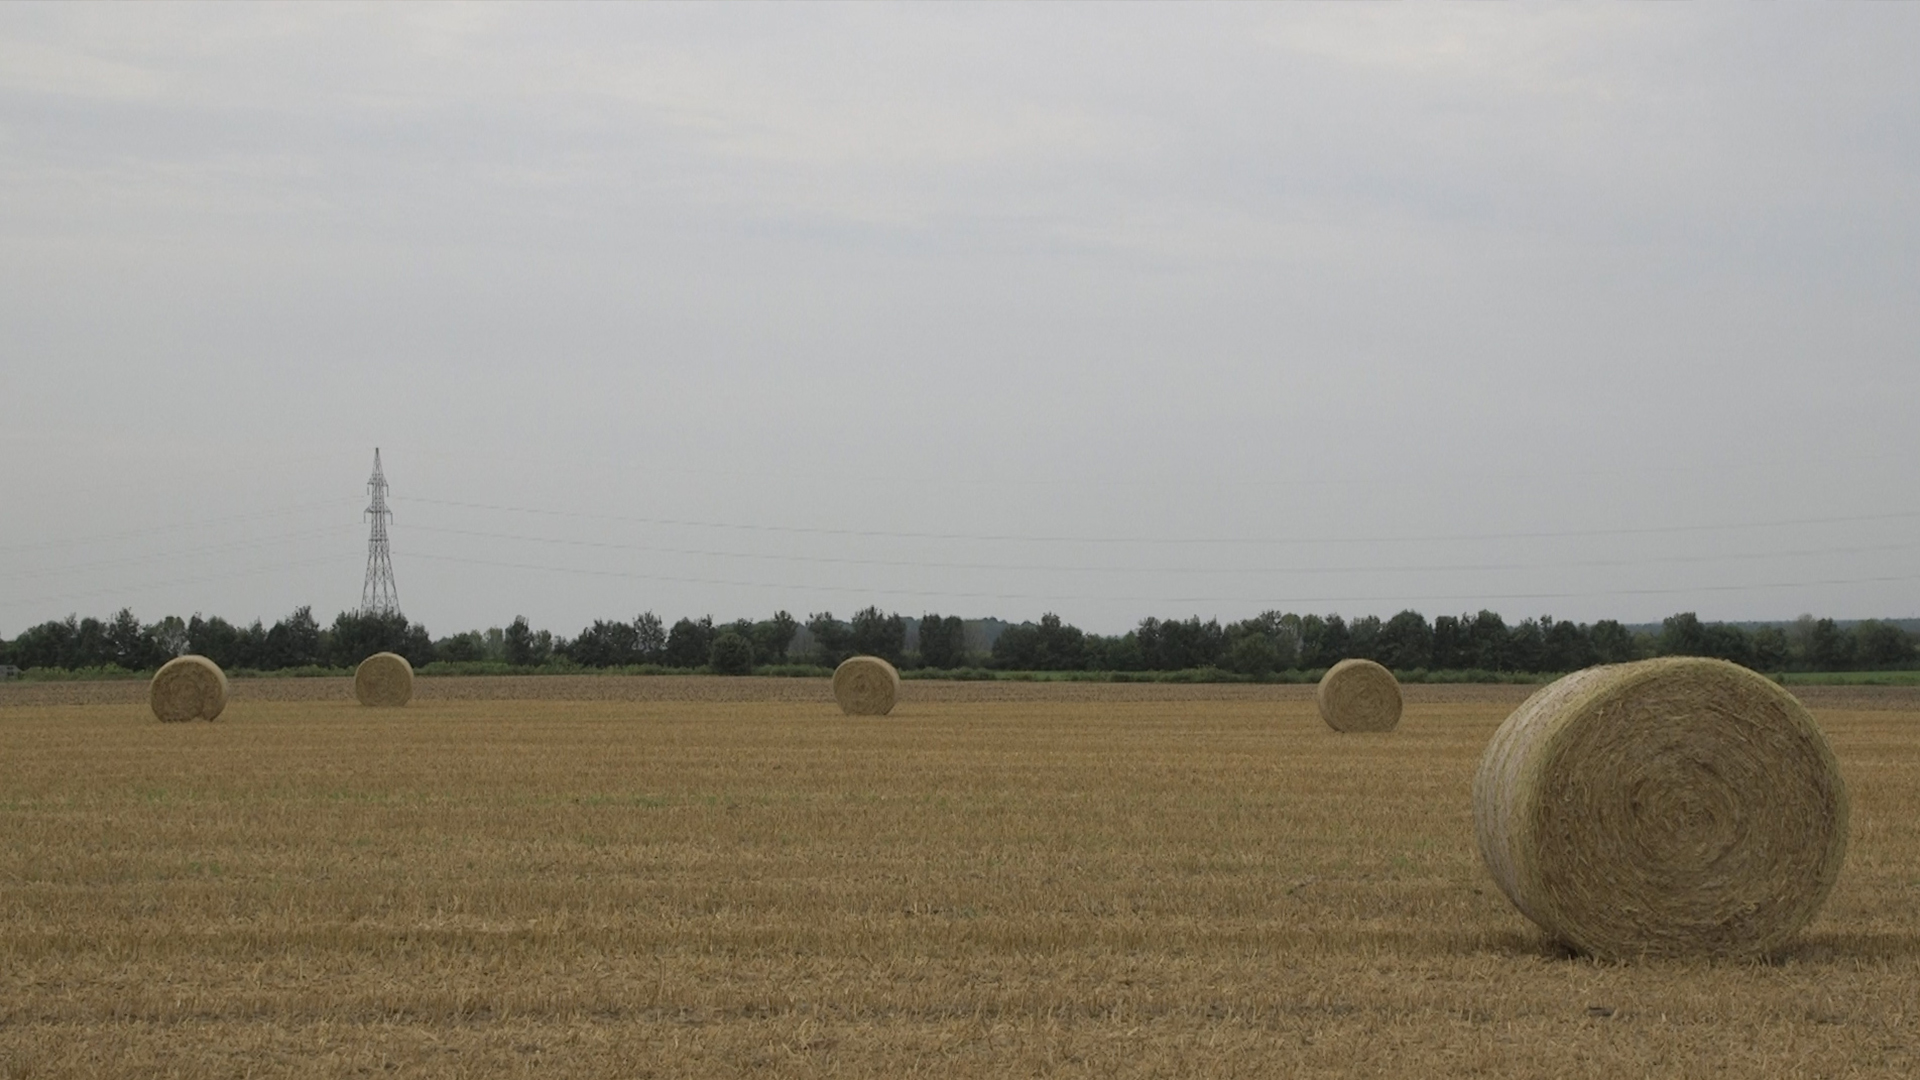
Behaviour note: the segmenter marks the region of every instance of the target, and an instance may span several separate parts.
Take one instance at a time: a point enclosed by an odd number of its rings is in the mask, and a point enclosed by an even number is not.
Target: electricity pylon
[[[387,482],[382,471],[379,451],[376,447],[373,472],[368,484],[372,502],[365,513],[372,521],[365,581],[360,611],[364,615],[391,615],[400,612],[391,561],[387,524],[392,514],[386,505]]]

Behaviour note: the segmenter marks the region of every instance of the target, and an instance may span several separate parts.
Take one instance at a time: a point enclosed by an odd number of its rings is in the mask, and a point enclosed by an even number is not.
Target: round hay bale
[[[893,707],[898,697],[900,681],[896,668],[886,660],[871,656],[854,656],[837,666],[832,679],[833,694],[846,715],[887,715]]]
[[[1376,732],[1392,730],[1399,722],[1402,710],[1402,698],[1397,680],[1387,668],[1370,660],[1348,659],[1336,663],[1324,674],[1317,687],[1316,698],[1320,714],[1330,727],[1341,732]]]
[[[1668,658],[1588,669],[1568,676],[1530,696],[1497,730],[1484,755],[1473,786],[1478,850],[1496,882],[1518,909],[1564,945],[1606,960],[1650,956],[1753,957],[1775,950],[1811,920],[1838,876],[1845,854],[1849,799],[1834,756],[1812,717],[1790,693],[1755,673],[1722,660]]]
[[[403,657],[390,652],[380,652],[369,657],[357,666],[354,678],[354,695],[363,706],[397,707],[406,705],[412,694],[414,675],[410,663]]]
[[[150,682],[149,701],[154,715],[162,722],[181,722],[201,719],[212,721],[221,714],[227,702],[228,682],[221,668],[211,660],[199,655],[183,655],[170,660],[157,671]]]

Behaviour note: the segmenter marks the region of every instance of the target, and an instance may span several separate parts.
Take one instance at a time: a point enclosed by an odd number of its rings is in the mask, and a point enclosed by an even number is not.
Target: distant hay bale
[[[397,707],[406,705],[411,698],[414,676],[410,663],[403,657],[390,652],[380,652],[369,657],[357,666],[354,678],[354,695],[363,706]]]
[[[887,715],[894,706],[899,693],[900,679],[893,665],[881,658],[870,656],[854,656],[837,666],[832,679],[833,694],[846,715]]]
[[[1789,692],[1748,670],[1717,659],[1669,658],[1588,669],[1563,678],[1529,697],[1498,729],[1485,753],[1474,783],[1475,828],[1481,855],[1496,882],[1517,908],[1563,944],[1602,959],[1657,956],[1753,957],[1770,953],[1810,922],[1835,881],[1845,856],[1849,800],[1833,754],[1810,714]]]
[[[1377,732],[1393,730],[1401,718],[1402,700],[1398,682],[1391,672],[1380,664],[1365,659],[1347,659],[1334,664],[1324,675],[1318,684],[1316,699],[1320,713],[1329,727],[1342,732]]]
[[[228,683],[223,671],[213,661],[198,655],[183,655],[170,660],[157,671],[150,683],[149,699],[152,712],[162,722],[181,722],[201,719],[212,721],[220,715],[227,703]]]

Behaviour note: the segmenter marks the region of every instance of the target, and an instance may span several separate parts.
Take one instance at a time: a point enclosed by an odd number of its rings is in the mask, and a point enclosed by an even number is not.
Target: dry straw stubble
[[[354,679],[354,695],[363,706],[394,707],[404,706],[411,698],[414,676],[410,663],[403,657],[390,652],[381,652],[367,658],[356,669]]]
[[[1347,659],[1334,664],[1320,680],[1315,694],[1320,714],[1330,727],[1341,732],[1372,732],[1392,730],[1399,722],[1402,710],[1402,699],[1399,684],[1391,672],[1380,664],[1365,659]]]
[[[212,661],[199,655],[182,655],[168,662],[159,669],[150,682],[149,702],[154,715],[163,722],[181,722],[199,719],[215,720],[227,704],[228,684],[224,672]]]
[[[885,718],[822,718],[819,680],[530,675],[422,680],[420,695],[453,699],[426,711],[348,708],[342,679],[234,680],[241,725],[127,725],[147,697],[139,683],[0,682],[1,768],[9,843],[0,845],[7,992],[0,1072],[38,1077],[231,1075],[236,1060],[320,1061],[281,1072],[510,1075],[541,1068],[585,1080],[658,1072],[860,1078],[938,1071],[953,1080],[1029,1075],[1299,1076],[1674,1077],[1733,1080],[1790,1072],[1857,1077],[1920,1075],[1913,1006],[1920,975],[1913,873],[1920,851],[1920,688],[1797,688],[1846,769],[1857,822],[1845,875],[1791,964],[1543,964],[1523,918],[1468,886],[1486,873],[1457,830],[1487,738],[1527,694],[1511,686],[1407,686],[1408,721],[1391,736],[1325,738],[1310,686],[916,681],[910,726]]]
[[[836,668],[832,679],[833,695],[845,714],[852,715],[887,715],[897,702],[900,685],[899,673],[889,661],[874,656],[855,656],[846,660]]]
[[[1498,729],[1484,754],[1474,782],[1475,828],[1483,862],[1517,908],[1559,941],[1581,952],[1608,959],[1654,956],[1752,957],[1775,951],[1810,921],[1838,877],[1847,841],[1848,796],[1833,753],[1810,714],[1792,695],[1760,675],[1721,660],[1665,658],[1589,669],[1561,679],[1528,698]]]

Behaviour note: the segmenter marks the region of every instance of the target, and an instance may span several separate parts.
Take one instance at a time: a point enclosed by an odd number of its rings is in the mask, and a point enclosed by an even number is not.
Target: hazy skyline
[[[358,603],[366,554],[365,481],[378,445],[392,486],[394,564],[403,610],[441,635],[526,617],[564,635],[597,618],[884,609],[1023,619],[1049,612],[1107,634],[1149,615],[1242,618],[1270,608],[1387,616],[1401,609],[1647,622],[1684,609],[1714,620],[1920,615],[1914,420],[1919,408],[1920,14],[1905,6],[1759,8],[1166,6],[10,6],[0,7],[0,504],[0,637],[70,612],[277,618],[306,603],[324,620]]]

